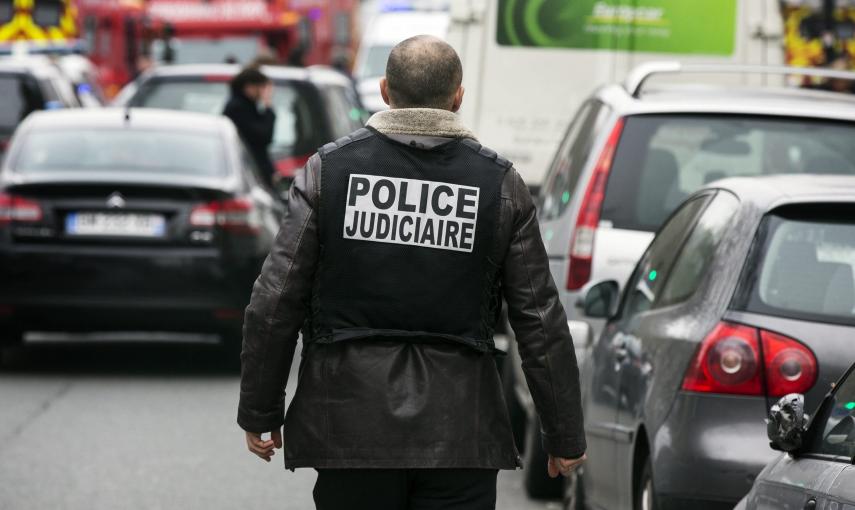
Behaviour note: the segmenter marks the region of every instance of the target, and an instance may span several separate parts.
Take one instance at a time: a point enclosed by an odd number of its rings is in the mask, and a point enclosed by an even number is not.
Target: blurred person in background
[[[255,285],[245,315],[238,425],[244,430],[248,450],[269,463],[275,448],[284,448],[285,468],[313,467],[319,472],[313,494],[318,510],[494,510],[498,470],[520,468],[495,359],[494,332],[503,296],[540,421],[550,476],[567,475],[586,458],[578,369],[567,319],[552,278],[532,199],[524,182],[510,162],[480,144],[455,115],[463,100],[462,67],[454,48],[436,37],[418,36],[401,42],[390,53],[380,92],[391,109],[374,115],[365,127],[321,148],[297,174],[287,203],[288,213]],[[298,388],[285,416],[285,387],[301,329],[303,345]]]
[[[232,80],[230,84],[231,95],[222,113],[234,123],[240,136],[256,163],[260,171],[272,181],[275,174],[275,169],[269,153],[269,147],[273,139],[276,116],[272,108],[273,92],[273,85],[271,80],[256,67],[248,67],[236,75]]]

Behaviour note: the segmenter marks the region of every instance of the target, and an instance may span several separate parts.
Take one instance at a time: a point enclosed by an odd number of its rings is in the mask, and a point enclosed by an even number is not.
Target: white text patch
[[[432,181],[374,176],[361,174],[352,174],[349,181],[344,224],[344,238],[351,239],[409,245],[468,252],[473,250],[479,200],[479,188]]]

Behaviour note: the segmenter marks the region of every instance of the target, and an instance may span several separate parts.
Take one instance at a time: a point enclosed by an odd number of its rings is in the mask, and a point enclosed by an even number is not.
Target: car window
[[[392,49],[393,45],[375,45],[368,48],[361,66],[356,73],[358,77],[363,78],[379,77],[384,76],[386,67],[387,61]]]
[[[122,172],[178,174],[197,176],[224,176],[226,171],[222,140],[218,136],[160,129],[156,131],[120,129],[79,129],[33,130],[26,137],[11,166],[15,172],[29,174],[33,173],[79,171],[92,172]]]
[[[7,75],[0,75],[0,95],[3,99],[2,107],[0,107],[0,131],[4,134],[10,134],[24,117],[29,113],[41,107],[33,96],[31,89],[29,91],[25,83],[19,75],[9,74]]]
[[[597,101],[590,101],[582,106],[567,131],[550,167],[541,197],[540,215],[542,220],[550,220],[559,217],[566,209],[574,192],[580,176],[586,165],[595,139],[600,132],[601,126],[612,111],[609,107]]]
[[[687,234],[694,224],[699,214],[710,200],[710,195],[702,195],[689,201],[681,207],[663,227],[649,247],[647,251],[640,261],[628,283],[621,313],[622,317],[628,318],[651,309],[656,301],[678,252]]]
[[[359,109],[352,107],[347,98],[343,87],[331,86],[326,89],[324,93],[328,107],[328,112],[332,125],[334,138],[340,138],[362,127],[361,118],[361,113]]]
[[[326,141],[320,128],[316,95],[310,91],[311,86],[293,82],[274,82],[273,109],[277,116],[270,151],[276,158],[310,154]],[[135,106],[181,110],[213,114],[221,114],[229,97],[229,89],[227,82],[190,77],[178,79],[153,79],[144,84],[131,102]]]
[[[825,207],[801,204],[778,210],[765,218],[755,242],[757,255],[743,275],[745,291],[739,293],[736,306],[753,312],[820,322],[855,324],[855,207],[839,204]]]
[[[849,376],[839,384],[829,402],[827,402],[822,413],[811,426],[812,436],[808,440],[804,453],[830,455],[842,457],[849,461],[855,457],[855,373],[850,372]]]
[[[644,115],[627,117],[608,180],[601,217],[619,228],[653,232],[685,198],[704,185],[726,177],[808,173],[819,174],[825,173],[855,175],[855,144],[850,143],[855,135],[855,124],[831,121],[786,118],[702,115]]]
[[[655,306],[665,306],[686,300],[697,290],[712,261],[715,252],[739,207],[739,200],[729,192],[720,191],[704,210],[684,244],[668,275],[664,275],[665,281],[660,297]]]

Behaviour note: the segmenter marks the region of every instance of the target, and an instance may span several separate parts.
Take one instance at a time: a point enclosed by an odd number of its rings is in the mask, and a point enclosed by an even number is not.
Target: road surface
[[[34,344],[7,352],[0,373],[0,509],[112,510],[117,509],[203,509],[264,508],[292,510],[312,509],[311,490],[315,479],[313,470],[285,471],[280,456],[267,465],[247,452],[235,419],[239,377],[233,361],[226,359],[216,346],[144,344]],[[500,473],[498,510],[539,510],[559,508],[554,504],[528,502],[523,494],[521,471]],[[293,374],[288,390],[295,388]]]

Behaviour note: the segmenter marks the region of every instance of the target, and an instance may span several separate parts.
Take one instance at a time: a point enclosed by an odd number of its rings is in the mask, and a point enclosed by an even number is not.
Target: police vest
[[[303,335],[311,342],[333,342],[364,338],[391,337],[405,340],[458,342],[485,352],[494,350],[492,336],[500,304],[498,293],[498,263],[487,259],[495,240],[499,221],[501,184],[510,163],[471,139],[457,139],[432,149],[421,149],[398,143],[367,127],[320,149],[322,165],[319,216],[320,258],[314,286],[310,316]]]

